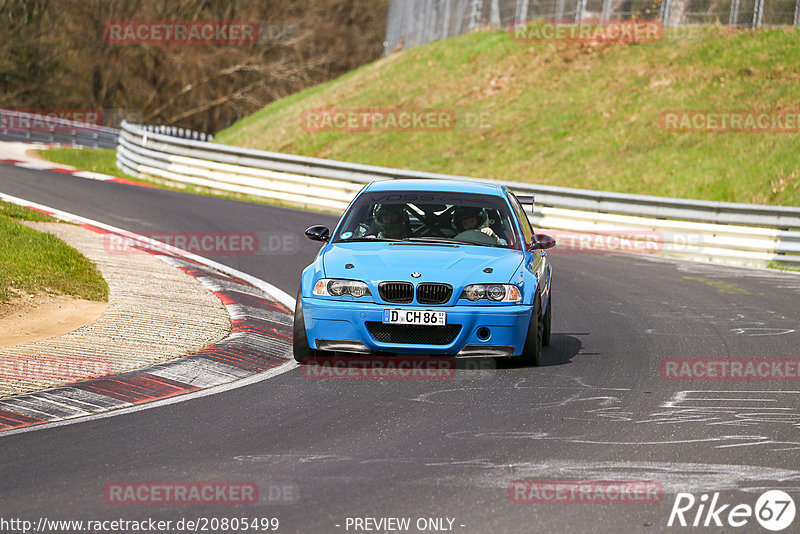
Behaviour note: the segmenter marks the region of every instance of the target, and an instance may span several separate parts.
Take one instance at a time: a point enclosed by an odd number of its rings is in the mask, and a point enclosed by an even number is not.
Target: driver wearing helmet
[[[495,239],[498,244],[506,244],[505,240],[500,238],[487,224],[488,218],[485,209],[479,207],[459,206],[454,210],[453,219],[453,225],[457,233],[459,234],[468,230],[477,230]]]
[[[382,204],[375,211],[374,223],[377,230],[377,238],[403,239],[408,237],[410,228],[409,218],[405,210],[405,206],[401,204]]]

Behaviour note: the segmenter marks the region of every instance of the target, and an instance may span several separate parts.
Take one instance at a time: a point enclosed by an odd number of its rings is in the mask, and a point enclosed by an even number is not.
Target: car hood
[[[523,256],[521,251],[510,249],[467,245],[447,246],[428,244],[384,243],[335,243],[322,255],[325,277],[353,279],[374,283],[387,280],[398,280],[422,282],[446,282],[457,288],[473,283],[508,283],[522,262]],[[423,275],[417,279],[410,277],[415,271]],[[483,272],[487,268],[492,268],[492,273]],[[352,268],[345,268],[350,263]]]

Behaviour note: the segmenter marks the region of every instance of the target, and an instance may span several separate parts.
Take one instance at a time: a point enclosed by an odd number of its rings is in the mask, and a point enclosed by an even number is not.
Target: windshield
[[[379,241],[393,241],[454,243],[511,248],[519,248],[519,243],[507,203],[501,196],[448,192],[391,191],[362,194],[347,213],[332,242]]]

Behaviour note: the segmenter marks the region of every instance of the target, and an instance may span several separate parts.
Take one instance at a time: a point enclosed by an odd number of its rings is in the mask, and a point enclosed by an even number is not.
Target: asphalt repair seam
[[[148,238],[102,225],[94,226],[83,219],[0,193],[0,198],[36,209],[59,218],[76,222],[93,231],[119,235],[142,243],[140,248],[196,278],[222,301],[231,316],[232,332],[227,338],[194,354],[141,369],[77,382],[51,389],[3,398],[0,402],[0,432],[71,419],[152,402],[240,380],[279,366],[291,359],[292,313],[286,294],[273,294],[261,288],[243,272],[241,277],[214,267],[218,264]]]

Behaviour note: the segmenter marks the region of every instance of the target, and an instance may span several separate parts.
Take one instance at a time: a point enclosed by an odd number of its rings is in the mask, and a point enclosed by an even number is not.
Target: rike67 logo
[[[716,491],[710,499],[708,494],[702,494],[698,500],[691,493],[677,493],[667,526],[718,527],[726,526],[736,528],[751,526],[747,531],[752,531],[752,522],[753,518],[764,528],[771,531],[782,531],[793,523],[796,511],[795,504],[791,496],[784,491],[776,490],[771,490],[762,494],[757,500],[754,508],[747,504],[740,504],[720,503],[720,493]]]

